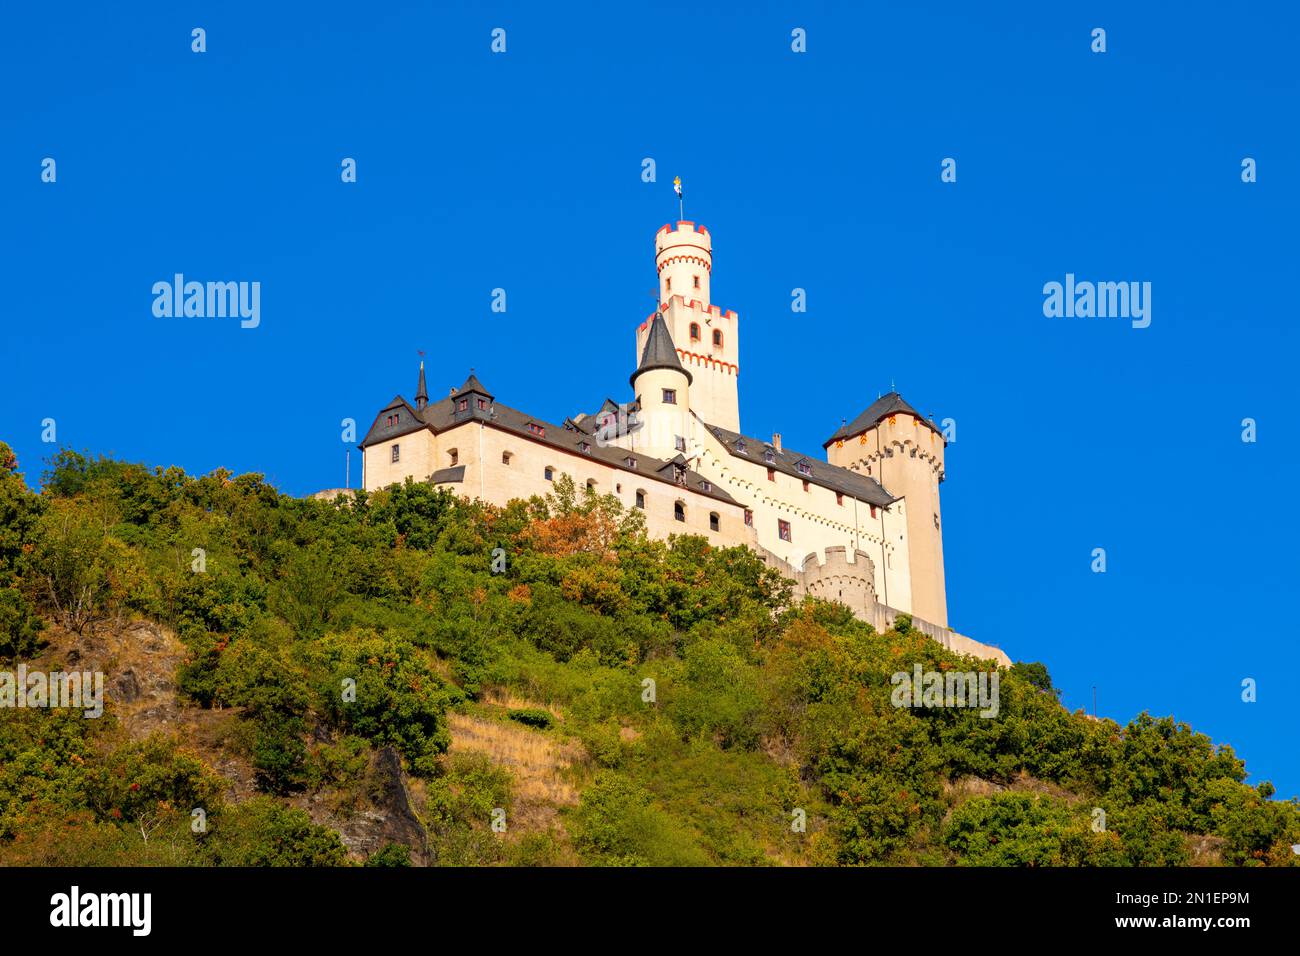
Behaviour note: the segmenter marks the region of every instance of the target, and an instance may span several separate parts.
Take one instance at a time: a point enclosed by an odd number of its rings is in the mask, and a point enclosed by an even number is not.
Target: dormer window
[[[637,461],[634,457],[628,456],[625,460],[625,465],[629,468],[635,469],[637,466]]]
[[[589,442],[583,441],[579,443],[579,449],[584,453],[589,453],[591,446]]]
[[[746,451],[747,444],[743,438],[736,440],[735,446],[736,450],[742,453]]]
[[[805,461],[799,463],[797,466],[799,473],[805,475],[812,475],[812,465]]]
[[[765,450],[764,455],[764,459],[766,463],[770,464],[774,463],[775,457],[773,452],[770,448]]]
[[[529,423],[528,430],[533,434],[539,436],[544,436],[545,432],[544,426],[536,423]]]
[[[702,491],[708,492],[712,491],[712,484],[706,480],[702,480],[700,486]]]
[[[464,411],[468,410],[468,398],[460,398],[457,403],[457,411]]]
[[[487,410],[488,404],[487,400],[480,397],[477,401],[477,408],[480,410]]]

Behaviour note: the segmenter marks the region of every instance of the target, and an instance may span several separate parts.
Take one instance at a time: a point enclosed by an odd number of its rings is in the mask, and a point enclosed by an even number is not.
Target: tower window
[[[468,399],[463,398],[458,400],[457,405],[457,411],[464,411],[468,409]]]
[[[715,532],[719,530],[720,524],[720,520],[719,515],[715,512],[710,513],[709,520],[710,530]]]
[[[642,490],[637,490],[635,494],[635,507],[645,510],[645,492]]]
[[[690,340],[693,342],[698,342],[701,338],[701,331],[698,323],[691,323],[689,329]]]
[[[684,502],[678,501],[674,505],[674,519],[680,522],[686,522]]]
[[[400,458],[400,447],[398,444],[394,444],[391,449],[391,462],[399,462]]]
[[[753,527],[753,511],[749,509],[745,509],[744,514],[744,525],[748,527]]]
[[[792,542],[791,526],[789,522],[784,520],[778,520],[778,532],[780,540],[787,542]]]
[[[675,447],[677,451],[682,452],[686,451],[686,444],[684,436],[675,436]]]
[[[676,389],[663,389],[663,404],[676,404]]]
[[[700,288],[700,278],[697,274],[693,278],[693,285],[696,289]]]
[[[503,451],[501,458],[502,464],[509,466],[511,463],[512,453],[508,451]]]
[[[666,281],[666,290],[671,291],[672,286],[672,282],[671,277],[668,277]]]
[[[554,469],[548,465],[544,470],[544,476],[545,480],[549,481],[553,481],[554,475]]]
[[[774,467],[767,467],[767,477],[769,481],[775,481],[775,471]]]
[[[712,334],[712,340],[715,348],[721,348],[723,345],[723,335],[721,331],[715,329]]]

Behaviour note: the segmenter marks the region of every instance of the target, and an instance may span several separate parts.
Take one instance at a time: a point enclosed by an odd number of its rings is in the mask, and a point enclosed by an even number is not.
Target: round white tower
[[[711,238],[706,228],[689,221],[680,221],[674,225],[663,225],[656,235],[656,267],[658,272],[660,303],[667,302],[673,295],[680,295],[688,302],[695,299],[707,307],[710,303],[710,278],[712,266]]]

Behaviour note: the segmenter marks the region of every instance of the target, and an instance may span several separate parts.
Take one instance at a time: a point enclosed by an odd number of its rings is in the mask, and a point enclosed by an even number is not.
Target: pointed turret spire
[[[632,385],[641,373],[654,369],[670,369],[680,371],[686,376],[688,384],[692,381],[691,373],[683,367],[669,331],[661,312],[656,312],[651,324],[638,368],[629,379]]]
[[[426,406],[428,402],[428,396],[424,366],[423,359],[420,364],[417,388],[415,395],[415,399],[417,410],[423,410]]]

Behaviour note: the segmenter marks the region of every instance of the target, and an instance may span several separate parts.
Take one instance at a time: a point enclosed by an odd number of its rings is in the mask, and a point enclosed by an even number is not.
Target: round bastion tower
[[[738,395],[738,317],[734,311],[725,311],[711,303],[712,239],[706,228],[688,220],[662,226],[655,235],[655,260],[658,279],[660,304],[655,313],[663,317],[683,365],[693,376],[691,409],[706,423],[739,432]],[[643,355],[652,322],[647,319],[637,331],[637,356]]]

